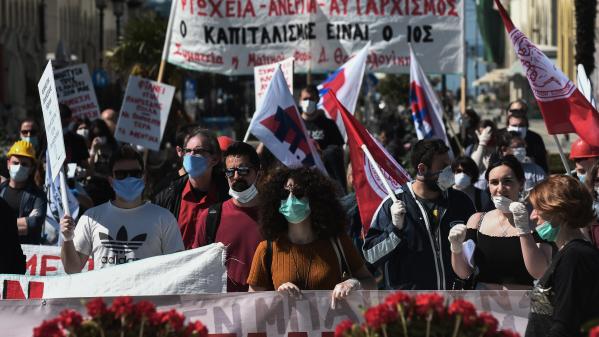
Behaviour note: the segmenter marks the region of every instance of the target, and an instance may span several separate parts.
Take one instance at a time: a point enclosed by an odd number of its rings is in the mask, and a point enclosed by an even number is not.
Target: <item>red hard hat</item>
[[[217,139],[220,148],[223,152],[227,150],[227,149],[231,144],[235,142],[235,140],[227,136],[218,136]]]
[[[599,157],[599,147],[594,147],[585,142],[580,138],[572,143],[571,148],[570,155],[570,159],[582,158],[586,158]]]

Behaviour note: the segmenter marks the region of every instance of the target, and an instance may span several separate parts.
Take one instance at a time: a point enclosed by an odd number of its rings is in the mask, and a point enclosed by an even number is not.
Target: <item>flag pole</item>
[[[563,150],[559,141],[557,137],[554,133],[553,138],[556,144],[563,164],[567,175],[571,176],[571,171],[567,160],[565,157]]]
[[[366,144],[361,144],[361,148],[374,168],[376,173],[383,184],[389,196],[393,201],[393,202],[397,202],[398,200],[393,191],[387,180],[384,176],[379,166],[375,161],[367,147]]]

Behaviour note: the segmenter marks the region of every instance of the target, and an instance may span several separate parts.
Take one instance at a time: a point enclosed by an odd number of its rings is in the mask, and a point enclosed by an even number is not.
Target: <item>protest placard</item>
[[[158,151],[167,120],[175,90],[173,86],[130,75],[116,128],[115,138],[120,141],[137,145],[153,150]]]
[[[79,64],[63,68],[55,71],[54,76],[59,102],[68,106],[71,110],[74,118],[88,118],[91,120],[98,118],[100,113],[96,95],[89,73],[88,68],[86,64]]]
[[[49,61],[38,83],[38,87],[43,115],[45,130],[47,138],[47,150],[49,154],[50,165],[52,173],[52,181],[59,175],[63,163],[66,157],[59,106],[57,94],[51,61]]]
[[[293,93],[293,87],[294,61],[292,57],[279,62],[262,66],[256,66],[254,69],[255,95],[255,100],[256,108],[258,108],[261,101],[266,92],[266,91],[276,69],[277,65],[280,65],[290,92]]]
[[[275,63],[294,56],[297,73],[323,73],[337,68],[371,40],[372,44],[368,57],[369,71],[393,73],[409,73],[409,42],[417,50],[423,68],[432,73],[461,73],[463,65],[463,7],[466,0],[357,1],[322,1],[310,0],[276,1],[239,0],[233,1],[203,1],[173,0],[176,5],[171,8],[170,43],[168,50],[168,62],[192,70],[233,75],[251,75],[255,66]]]
[[[32,276],[51,276],[66,275],[61,259],[61,247],[59,246],[31,245],[27,244],[22,244],[21,247],[26,258],[26,271],[25,275]],[[91,256],[82,271],[94,270],[93,258]]]

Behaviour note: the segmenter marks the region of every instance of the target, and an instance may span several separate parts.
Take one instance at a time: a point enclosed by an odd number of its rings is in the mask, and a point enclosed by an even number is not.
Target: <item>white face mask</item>
[[[257,195],[258,194],[258,190],[256,189],[255,184],[252,184],[249,188],[243,191],[239,192],[236,191],[231,188],[229,190],[229,195],[233,198],[239,202],[243,204],[247,203],[254,199]]]
[[[440,173],[437,182],[438,187],[443,191],[445,191],[449,188],[454,185],[455,181],[455,177],[453,172],[450,166],[446,166]]]
[[[15,165],[10,165],[9,171],[10,177],[10,178],[16,182],[23,182],[27,180],[29,176],[30,168],[28,167],[23,166],[19,164]]]
[[[512,152],[514,156],[520,163],[523,163],[525,160],[527,154],[526,152],[526,148],[524,147],[520,147],[512,149]]]
[[[460,173],[455,174],[455,185],[460,188],[465,188],[471,185],[471,177],[466,174],[462,172]]]
[[[507,129],[507,131],[514,131],[519,133],[523,139],[524,137],[525,139],[527,131],[527,127],[523,126],[508,126]]]
[[[316,102],[311,100],[303,100],[301,101],[300,102],[300,106],[303,112],[307,114],[312,114],[316,109]]]
[[[513,201],[512,200],[501,195],[497,196],[492,196],[492,200],[495,206],[495,208],[503,212],[504,213],[510,213],[509,206]]]
[[[87,139],[89,135],[89,129],[77,129],[76,133],[81,136]]]

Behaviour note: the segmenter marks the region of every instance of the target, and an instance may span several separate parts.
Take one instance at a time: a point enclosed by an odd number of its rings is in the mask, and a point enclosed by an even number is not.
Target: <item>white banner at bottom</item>
[[[211,337],[332,337],[337,324],[346,318],[361,323],[363,309],[379,303],[392,292],[388,291],[360,291],[353,293],[345,300],[340,302],[334,310],[330,308],[331,291],[305,291],[299,299],[273,292],[214,294],[178,296],[165,296],[142,298],[157,304],[159,312],[175,308],[190,320],[199,320],[207,326]],[[30,337],[34,328],[44,320],[53,318],[66,308],[77,310],[86,316],[84,304],[80,299],[54,299],[52,300],[0,301],[0,322],[3,337]],[[462,298],[471,302],[476,306],[478,312],[484,311],[489,312],[498,319],[500,328],[515,330],[523,336],[526,328],[530,302],[527,291],[453,291],[441,293],[448,299]],[[407,292],[413,295],[418,292]]]
[[[111,267],[71,275],[57,276],[0,275],[0,291],[3,299],[42,299],[84,297],[137,296],[179,295],[205,293],[217,293],[226,291],[225,246],[221,242],[210,245],[177,253],[153,257]]]

